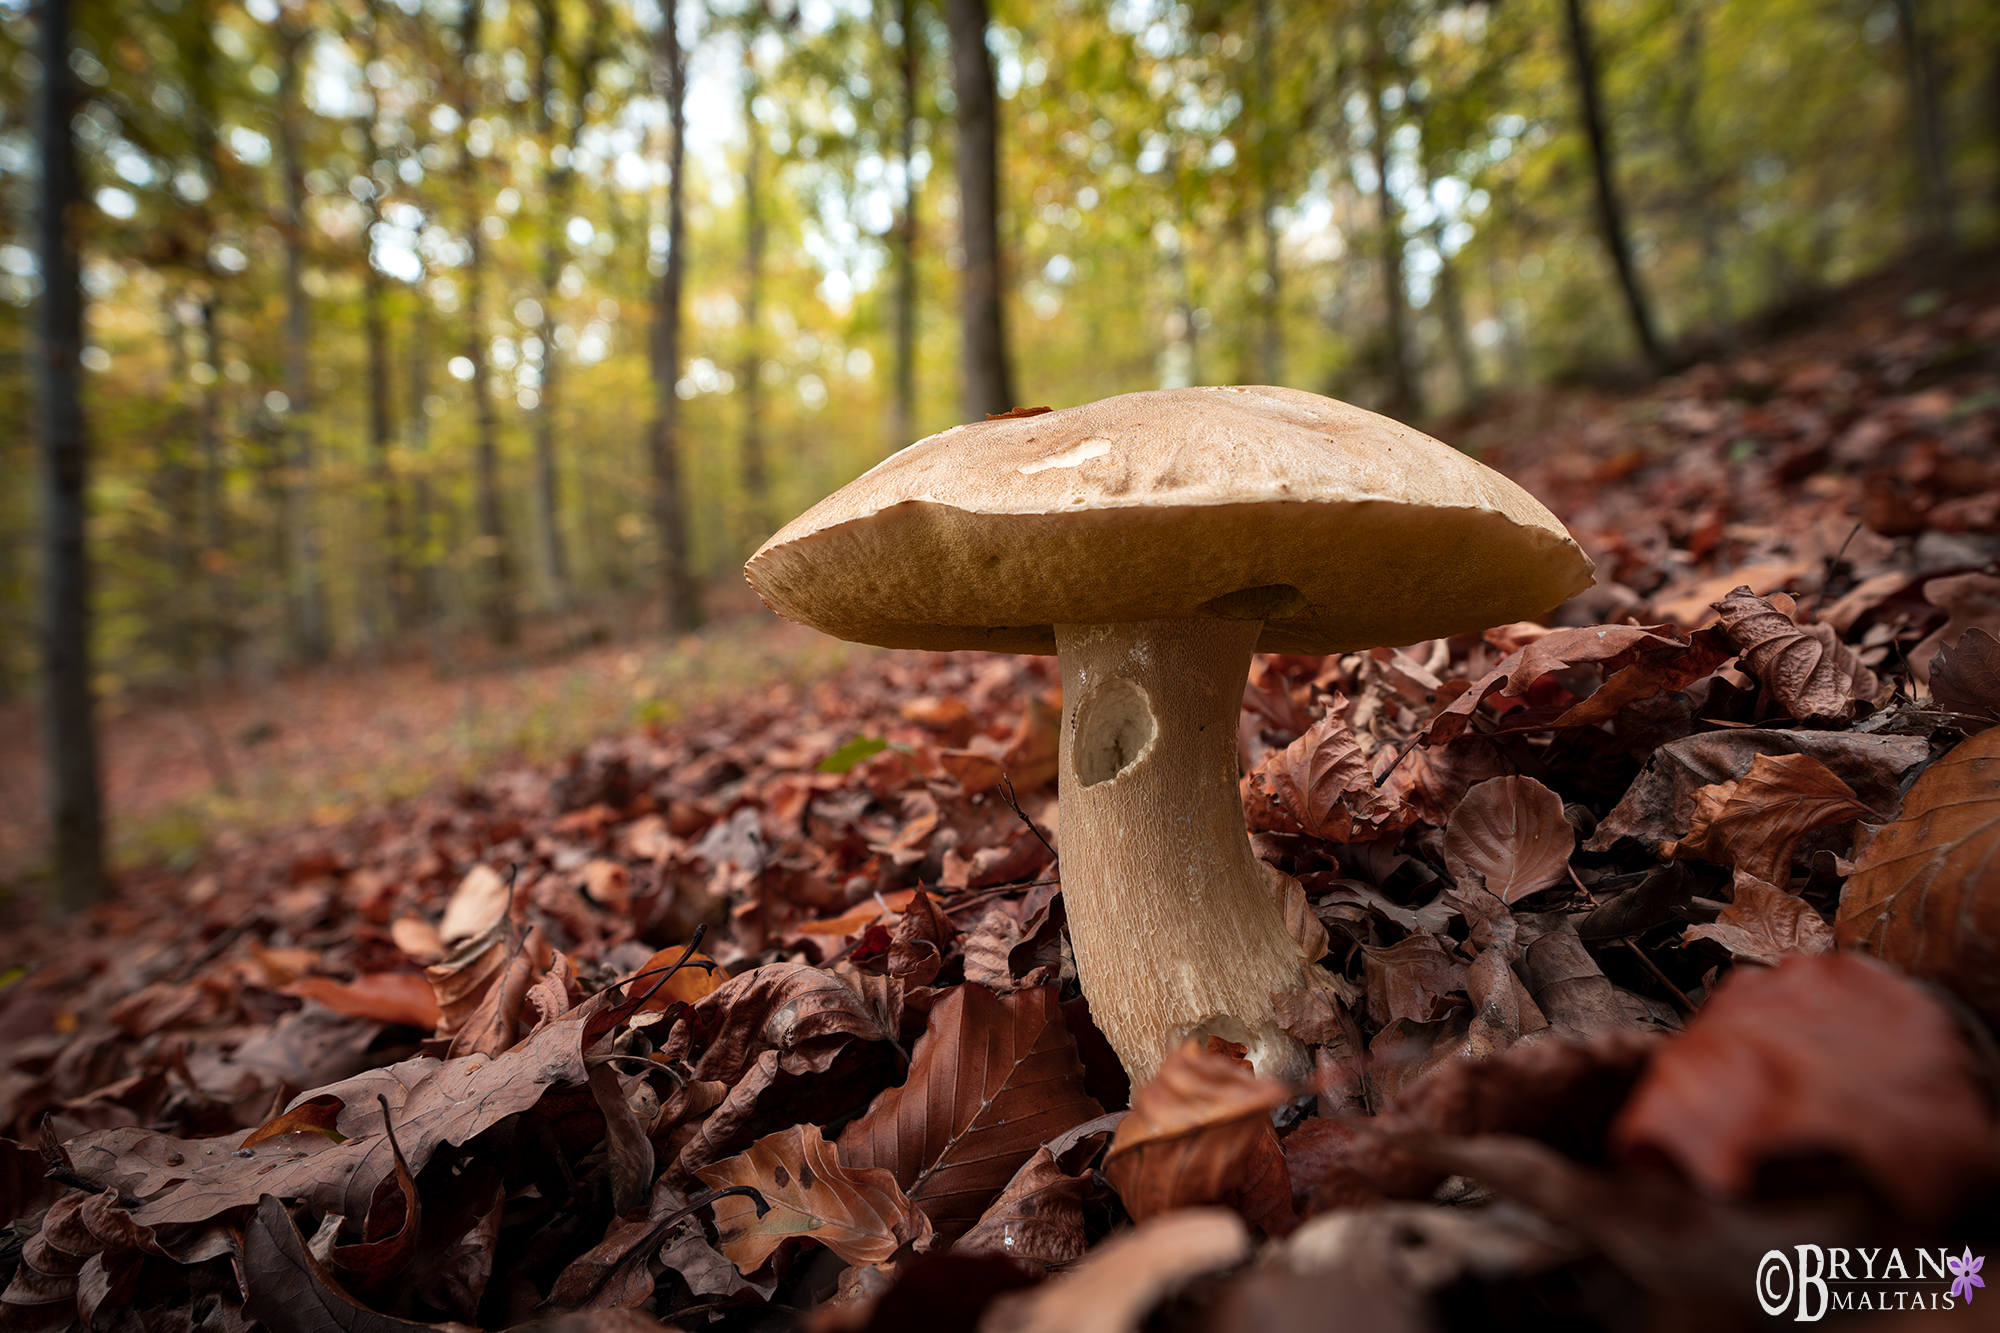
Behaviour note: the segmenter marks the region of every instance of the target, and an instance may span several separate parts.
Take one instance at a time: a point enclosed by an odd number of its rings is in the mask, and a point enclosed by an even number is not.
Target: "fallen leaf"
[[[1989,574],[1973,572],[1930,580],[1923,589],[1926,599],[1948,613],[1948,621],[1909,651],[1908,660],[1912,671],[1919,681],[1926,681],[1935,655],[1945,644],[1959,642],[1968,631],[1976,628],[1991,634],[2000,634],[2000,579]]]
[[[1735,876],[1733,900],[1713,923],[1691,925],[1682,935],[1684,943],[1706,938],[1720,945],[1734,957],[1768,965],[1789,954],[1826,954],[1835,948],[1834,931],[1810,904],[1772,884],[1741,872]]]
[[[427,977],[409,972],[364,973],[349,983],[318,976],[303,977],[280,989],[281,993],[315,1000],[338,1013],[429,1030],[435,1029],[441,1019],[435,991]]]
[[[1283,750],[1270,752],[1253,781],[1258,781],[1289,818],[1310,835],[1335,843],[1380,835],[1407,826],[1415,814],[1378,789],[1358,741],[1335,707],[1329,707],[1327,715]]]
[[[863,1118],[842,1133],[839,1159],[852,1169],[884,1168],[927,1215],[941,1240],[949,1243],[973,1225],[1018,1169],[1044,1142],[1077,1124],[1101,1116],[1102,1108],[1083,1091],[1083,1070],[1059,1009],[1056,986],[1040,986],[1003,997],[968,983],[951,989],[937,1002],[913,1055],[907,1082],[880,1093]]]
[[[1565,881],[1575,840],[1575,828],[1564,818],[1562,798],[1534,779],[1527,777],[1497,777],[1473,786],[1450,818],[1442,844],[1447,867],[1462,886],[1483,888],[1507,904]]]
[[[748,1186],[758,1190],[770,1208],[760,1219],[752,1202],[738,1195],[717,1200],[713,1208],[719,1248],[744,1273],[755,1271],[786,1239],[808,1239],[825,1246],[850,1265],[884,1263],[906,1244],[920,1243],[932,1235],[929,1219],[901,1190],[891,1173],[881,1168],[848,1168],[840,1162],[837,1147],[824,1139],[816,1126],[795,1125],[757,1141],[743,1154],[700,1168],[696,1174],[713,1189]]]
[[[387,1316],[354,1300],[311,1254],[280,1200],[268,1193],[261,1198],[244,1235],[242,1266],[245,1292],[244,1313],[260,1321],[274,1333],[415,1333],[419,1330],[462,1330],[468,1326],[453,1323],[425,1324]]]
[[[1590,852],[1610,851],[1621,837],[1632,837],[1650,849],[1683,836],[1691,823],[1698,790],[1748,776],[1757,755],[1809,754],[1849,788],[1857,800],[1877,814],[1892,814],[1901,808],[1903,773],[1931,759],[1931,745],[1923,737],[1874,735],[1835,731],[1752,729],[1700,733],[1659,746],[1618,804],[1602,819],[1583,847]]]
[[[1969,732],[1983,730],[2000,721],[2000,639],[1983,629],[1972,628],[1955,642],[1940,643],[1930,667],[1929,684],[1934,706],[1956,715],[1958,725]]]
[[[1090,1166],[1127,1112],[1115,1112],[1078,1125],[1041,1147],[1023,1164],[969,1230],[952,1245],[952,1253],[998,1255],[1026,1265],[1044,1268],[1071,1264],[1083,1256],[1088,1246],[1083,1198],[1094,1188],[1095,1178]]]
[[[1233,1207],[1252,1225],[1280,1235],[1294,1226],[1290,1185],[1268,1112],[1292,1095],[1284,1085],[1256,1076],[1246,1060],[1208,1050],[1191,1040],[1171,1051],[1156,1076],[1135,1092],[1131,1111],[1121,1123],[1103,1168],[1134,1220],[1142,1222],[1173,1210],[1215,1204]]]
[[[1367,945],[1363,947],[1366,982],[1365,992],[1369,1019],[1378,1029],[1400,1018],[1420,1022],[1432,1021],[1457,1006],[1451,997],[1465,992],[1465,963],[1453,951],[1449,939],[1431,934],[1416,934],[1388,947]]]
[[[507,913],[511,898],[509,883],[491,866],[479,863],[466,873],[448,903],[438,928],[438,935],[447,949],[455,949],[465,941],[485,934]]]
[[[1600,625],[1553,630],[1512,652],[1434,716],[1419,735],[1419,742],[1427,746],[1451,742],[1464,731],[1477,707],[1489,697],[1519,698],[1547,675],[1574,666],[1594,664],[1611,674],[1642,664],[1649,669],[1648,688],[1679,688],[1712,672],[1717,664],[1712,645],[1700,639],[1686,639],[1674,625],[1642,626]],[[1584,700],[1576,722],[1564,721],[1560,725],[1588,725],[1605,719]],[[1615,702],[1620,705],[1642,696],[1639,676],[1621,688]]]
[[[1058,1278],[1022,1293],[1003,1296],[995,1301],[980,1324],[980,1333],[1138,1333],[1148,1313],[1166,1298],[1209,1273],[1232,1268],[1250,1256],[1251,1238],[1237,1214],[1217,1208],[1187,1208],[1143,1222],[1135,1229],[1096,1246],[1084,1261]]]
[[[1761,1165],[1773,1160],[1828,1152],[1850,1160],[1911,1219],[1936,1224],[2000,1172],[1992,1114],[1954,1020],[1940,1005],[1880,963],[1850,954],[1785,957],[1770,969],[1738,969],[1725,978],[1682,1034],[1658,1048],[1610,1131],[1609,1144],[1626,1161],[1647,1153],[1665,1157],[1702,1190],[1720,1198],[1749,1196]]]
[[[1856,869],[1845,887],[1836,916],[1836,933],[1842,946],[1857,947],[1957,993],[1991,1021],[2000,1022],[2000,871],[1994,855],[2000,848],[2000,730],[1989,730],[1960,744],[1921,775],[1905,798],[1902,818],[1872,831],[1856,850]]]
[[[1853,649],[1842,643],[1830,625],[1797,625],[1787,598],[1783,607],[1742,585],[1714,604],[1723,628],[1742,653],[1742,669],[1759,681],[1788,716],[1799,719],[1848,717],[1857,701],[1872,701],[1880,687],[1873,673],[1861,664]]]
[[[1809,754],[1770,755],[1755,754],[1744,777],[1697,789],[1687,836],[1659,845],[1659,856],[1672,860],[1690,855],[1732,867],[1742,876],[1777,885],[1789,884],[1793,854],[1800,840],[1813,829],[1846,822],[1873,814],[1836,775]]]

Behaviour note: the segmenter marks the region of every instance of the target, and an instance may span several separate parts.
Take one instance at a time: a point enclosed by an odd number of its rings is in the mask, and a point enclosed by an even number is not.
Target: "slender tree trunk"
[[[772,530],[769,489],[761,421],[761,359],[760,326],[767,229],[762,210],[761,189],[763,134],[753,109],[760,82],[747,47],[745,55],[744,117],[748,141],[744,177],[745,266],[744,345],[741,375],[744,413],[739,457],[750,548],[760,545]]]
[[[1443,253],[1443,228],[1434,223],[1430,230],[1431,243],[1440,255],[1440,265],[1435,284],[1446,344],[1459,385],[1461,411],[1477,407],[1483,398],[1483,391],[1472,346],[1456,264]]]
[[[295,651],[306,662],[324,661],[330,650],[315,490],[315,444],[311,419],[313,386],[310,362],[310,308],[303,281],[307,258],[302,151],[299,143],[305,31],[287,16],[277,27],[282,64],[279,98],[278,132],[285,215],[280,229],[285,249],[284,289],[286,312],[283,341],[285,395],[289,402],[281,428],[285,444],[284,519],[289,557],[288,601]]]
[[[86,547],[88,457],[79,381],[83,298],[75,227],[81,210],[81,183],[71,127],[77,103],[69,64],[70,0],[42,0],[39,52],[43,71],[38,108],[42,177],[37,213],[39,261],[45,289],[39,305],[37,360],[42,542],[42,744],[47,765],[53,878],[44,906],[52,913],[69,913],[102,899],[108,887],[103,854],[103,821],[90,654],[90,583]]]
[[[444,600],[436,557],[438,518],[432,476],[434,461],[429,451],[430,417],[428,407],[432,328],[427,306],[420,303],[410,329],[408,377],[410,410],[407,419],[407,447],[413,470],[411,537],[411,560],[415,567],[412,610],[414,621],[429,627],[435,644],[443,624]]]
[[[651,347],[656,406],[650,444],[655,487],[654,510],[662,563],[662,584],[669,627],[677,633],[697,629],[704,619],[697,585],[690,567],[686,511],[678,447],[678,395],[682,294],[686,261],[684,198],[686,64],[679,42],[676,0],[666,0],[655,59],[669,112],[668,175],[668,250],[656,301]]]
[[[1620,197],[1614,179],[1615,161],[1599,88],[1597,65],[1581,0],[1565,0],[1567,26],[1581,117],[1590,149],[1600,227],[1623,295],[1634,335],[1648,364],[1656,374],[1666,372],[1669,360],[1657,333],[1649,303],[1637,278]]]
[[[960,225],[965,262],[962,274],[962,338],[964,414],[970,421],[1007,411],[1014,405],[1014,391],[1004,332],[1002,260],[999,241],[998,108],[990,55],[985,40],[988,23],[987,0],[944,0],[951,38],[958,125],[957,166],[960,194]]]
[[[1389,183],[1388,142],[1391,130],[1382,106],[1382,83],[1379,53],[1371,50],[1365,61],[1372,132],[1370,148],[1375,172],[1388,341],[1385,413],[1398,418],[1422,417],[1423,407],[1419,379],[1413,372],[1403,265],[1403,243],[1399,210]]]
[[[463,352],[473,366],[470,387],[475,402],[477,553],[483,575],[480,597],[481,617],[490,640],[506,647],[519,642],[516,573],[504,530],[499,469],[498,425],[485,342],[483,202],[477,160],[469,145],[474,57],[478,50],[483,0],[465,0],[461,15],[460,69],[454,82],[460,126],[460,180],[468,253],[465,265],[465,340]]]
[[[395,474],[389,335],[383,275],[374,264],[372,252],[373,225],[382,222],[381,187],[370,172],[371,189],[367,202],[370,224],[362,236],[362,268],[364,283],[364,322],[368,355],[369,425],[374,486],[382,509],[382,605],[386,607],[389,634],[398,636],[410,627],[410,580],[406,563],[406,542],[400,480]],[[366,9],[367,39],[364,48],[370,66],[380,55],[379,8],[376,0],[369,0]],[[362,127],[372,152],[381,123],[380,101],[371,84],[369,113]]]
[[[1253,42],[1259,118],[1255,131],[1259,195],[1259,224],[1263,253],[1263,286],[1257,294],[1260,324],[1257,377],[1264,384],[1281,385],[1284,375],[1281,306],[1279,231],[1277,223],[1276,160],[1280,145],[1274,122],[1275,94],[1270,63],[1274,34],[1269,0],[1258,0],[1254,12]]]
[[[901,214],[896,231],[896,269],[893,322],[894,336],[893,394],[889,435],[891,452],[913,441],[916,434],[916,267],[918,236],[918,190],[913,164],[918,113],[919,65],[914,0],[898,0],[898,25],[901,37],[897,53],[902,101],[897,149],[903,166],[904,187]]]
[[[541,46],[534,85],[538,136],[544,153],[541,304],[538,401],[534,417],[535,501],[541,536],[541,576],[558,608],[568,602],[568,558],[560,523],[559,479],[554,438],[557,397],[558,359],[554,342],[555,322],[554,309],[562,260],[560,248],[571,174],[567,161],[559,164],[552,102],[554,73],[562,57],[559,7],[555,0],[534,0]]]
[[[1910,119],[1923,202],[1918,243],[1934,246],[1940,256],[1948,256],[1955,244],[1948,160],[1939,96],[1937,67],[1930,37],[1930,29],[1919,9],[1919,0],[1895,0],[1895,9],[1908,67]]]
[[[211,369],[211,383],[202,386],[197,412],[201,460],[198,515],[203,613],[203,673],[213,675],[227,671],[233,662],[236,632],[228,550],[230,536],[225,491],[226,474],[221,451],[220,406],[215,381],[221,361],[216,315],[216,296],[212,292],[203,296],[199,308],[199,330],[203,360]]]

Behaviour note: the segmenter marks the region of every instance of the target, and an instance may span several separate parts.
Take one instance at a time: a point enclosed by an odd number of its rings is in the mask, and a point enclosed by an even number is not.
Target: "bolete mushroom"
[[[1182,1038],[1216,1036],[1246,1044],[1259,1072],[1282,1077],[1304,1073],[1304,1049],[1278,1026],[1272,995],[1301,985],[1303,964],[1248,840],[1237,784],[1237,717],[1253,650],[1323,654],[1407,643],[1538,615],[1591,585],[1591,565],[1560,523],[1523,489],[1454,449],[1392,420],[1324,397],[1280,387],[1182,388],[1129,394],[1074,408],[954,427],[903,449],[784,527],[748,561],[746,578],[778,613],[844,639],[897,648],[1058,653],[1064,687],[1059,779],[1061,876],[1078,973],[1095,1018],[1137,1086]]]

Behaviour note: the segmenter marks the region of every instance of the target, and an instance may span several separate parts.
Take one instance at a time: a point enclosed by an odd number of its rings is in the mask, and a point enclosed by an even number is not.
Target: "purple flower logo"
[[[1984,1256],[1974,1257],[1968,1247],[1962,1257],[1947,1259],[1948,1267],[1955,1277],[1949,1294],[1955,1298],[1961,1297],[1970,1303],[1975,1287],[1983,1288],[1985,1284],[1980,1274],[1984,1261]]]

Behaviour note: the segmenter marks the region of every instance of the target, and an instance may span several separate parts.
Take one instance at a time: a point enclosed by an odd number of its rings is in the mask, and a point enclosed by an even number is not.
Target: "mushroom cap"
[[[1265,620],[1258,650],[1321,653],[1402,644],[1536,616],[1592,585],[1592,565],[1557,518],[1519,486],[1447,445],[1382,416],[1311,393],[1276,387],[1198,387],[1126,394],[1070,409],[958,426],[909,445],[783,527],[746,564],[746,578],[776,612],[843,639],[897,648],[1055,653],[1053,625],[1206,617]]]

